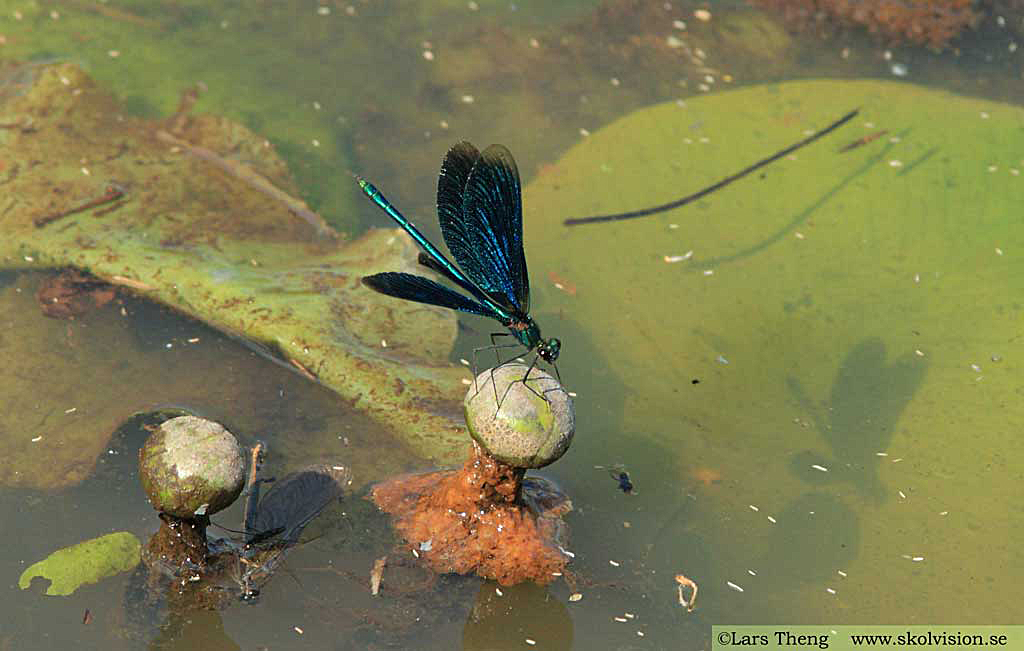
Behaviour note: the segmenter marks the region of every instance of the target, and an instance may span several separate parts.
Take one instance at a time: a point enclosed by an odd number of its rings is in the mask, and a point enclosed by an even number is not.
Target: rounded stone
[[[500,461],[521,468],[539,468],[554,462],[563,455],[570,445],[575,429],[575,415],[572,399],[555,378],[538,368],[530,369],[527,383],[522,382],[529,368],[525,364],[512,363],[482,372],[468,391],[464,403],[465,418],[471,435],[487,452]]]
[[[164,422],[149,437],[140,451],[140,476],[143,487],[152,505],[159,511],[183,519],[189,519],[201,515],[211,515],[229,506],[239,496],[244,484],[245,464],[242,452],[235,437],[218,423],[192,416],[181,416]]]

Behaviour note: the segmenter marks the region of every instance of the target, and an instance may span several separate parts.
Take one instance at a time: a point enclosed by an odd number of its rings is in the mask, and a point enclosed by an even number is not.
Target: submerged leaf
[[[133,534],[126,532],[117,532],[82,542],[57,551],[26,569],[19,578],[19,587],[26,590],[34,578],[40,577],[51,580],[46,595],[70,595],[83,585],[97,582],[107,577],[130,570],[138,564],[140,558],[141,544]]]

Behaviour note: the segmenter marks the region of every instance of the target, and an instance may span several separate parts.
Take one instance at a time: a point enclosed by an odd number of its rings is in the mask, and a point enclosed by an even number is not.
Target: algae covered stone
[[[211,515],[229,506],[239,495],[243,487],[245,466],[241,450],[235,437],[220,424],[193,416],[182,416],[164,422],[147,440],[140,452],[140,478],[151,503],[159,511],[180,518],[192,518],[198,515]]]
[[[575,415],[572,399],[555,378],[536,367],[529,371],[529,387],[522,381],[529,368],[522,364],[512,363],[482,372],[468,391],[464,403],[466,420],[471,436],[489,453],[500,461],[522,468],[539,468],[554,462],[563,455],[570,445],[575,429]]]
[[[141,544],[133,534],[126,532],[117,532],[82,542],[57,551],[26,569],[19,579],[19,587],[26,590],[34,578],[39,577],[51,580],[45,594],[53,596],[70,595],[83,585],[97,582],[107,577],[130,570],[139,563]]]

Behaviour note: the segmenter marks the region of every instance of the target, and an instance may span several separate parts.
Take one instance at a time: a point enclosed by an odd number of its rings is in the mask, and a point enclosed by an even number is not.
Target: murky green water
[[[710,22],[694,17],[695,5],[654,3],[432,2],[75,2],[0,2],[0,55],[6,60],[75,61],[134,113],[154,119],[172,114],[184,87],[205,83],[196,111],[229,116],[275,143],[308,204],[348,235],[390,224],[355,193],[348,171],[363,173],[436,235],[431,212],[438,164],[453,141],[504,142],[515,154],[524,178],[526,238],[536,317],[546,333],[563,339],[560,374],[577,398],[577,438],[566,457],[541,472],[569,492],[576,508],[569,516],[576,583],[503,589],[474,579],[430,578],[397,563],[378,598],[368,595],[369,568],[395,545],[384,519],[359,496],[367,483],[428,466],[405,442],[353,405],[228,337],[137,298],[125,298],[71,322],[41,316],[34,295],[44,272],[0,274],[2,386],[22,422],[2,421],[9,452],[0,499],[5,543],[0,554],[0,649],[525,648],[528,637],[540,648],[708,648],[714,623],[1021,623],[1012,594],[1024,578],[1017,542],[1024,533],[1024,513],[1013,496],[1021,478],[1020,335],[1024,234],[1019,222],[1024,164],[1024,87],[1017,41],[1024,16],[990,17],[952,53],[883,46],[860,32],[792,37],[775,18],[744,7],[712,3]],[[113,531],[130,531],[145,541],[159,525],[138,484],[134,456],[147,433],[136,413],[172,405],[223,421],[245,443],[269,443],[269,475],[317,462],[343,461],[355,471],[356,493],[323,514],[254,604],[173,616],[139,606],[131,575],[119,575],[60,598],[16,587],[21,571],[54,550]],[[798,139],[857,105],[864,113],[826,141],[688,207],[647,220],[565,229],[561,218],[643,207],[690,193]],[[96,447],[63,478],[51,477],[31,446],[59,436],[69,446]],[[452,352],[453,364],[484,343],[492,324],[468,316]],[[681,572],[701,586],[694,613],[679,607],[674,576]],[[625,464],[637,488],[627,496],[600,465]],[[243,518],[238,505],[213,520],[236,529]],[[886,133],[846,154],[838,147],[882,130]],[[97,444],[73,418],[111,436]],[[778,82],[819,78],[849,81],[805,86]]]

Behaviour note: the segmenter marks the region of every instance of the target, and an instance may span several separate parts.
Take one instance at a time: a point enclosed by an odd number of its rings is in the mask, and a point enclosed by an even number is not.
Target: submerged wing
[[[362,281],[364,285],[380,293],[394,297],[499,319],[501,318],[492,310],[480,303],[432,280],[420,276],[397,272],[385,272],[363,277]]]
[[[463,271],[499,304],[526,314],[529,310],[529,282],[522,240],[522,209],[520,180],[516,164],[510,152],[503,145],[491,145],[479,156],[466,179],[462,202],[461,238],[455,238],[460,251],[452,250]]]

